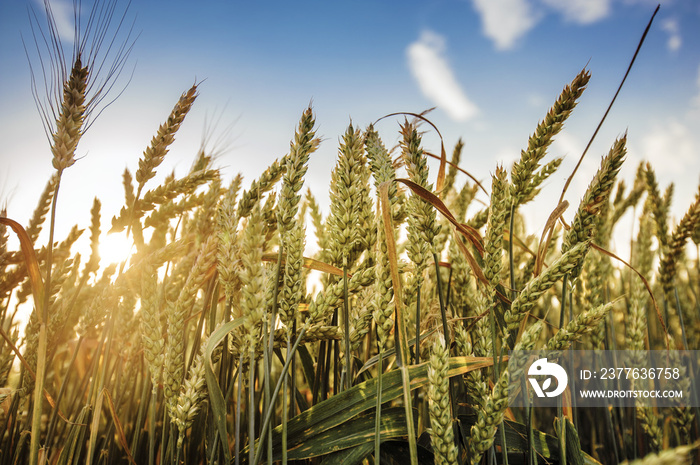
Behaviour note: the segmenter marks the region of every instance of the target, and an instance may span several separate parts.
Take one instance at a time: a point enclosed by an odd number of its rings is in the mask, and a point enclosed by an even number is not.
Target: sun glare
[[[128,258],[135,250],[133,246],[133,241],[124,234],[124,232],[119,233],[108,233],[102,234],[100,242],[99,251],[102,268],[112,263],[119,264]]]

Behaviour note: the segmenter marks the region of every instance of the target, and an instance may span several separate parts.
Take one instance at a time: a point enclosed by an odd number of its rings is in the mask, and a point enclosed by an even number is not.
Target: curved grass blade
[[[665,324],[656,300],[653,293],[651,286],[646,278],[630,264],[615,254],[591,242],[591,247],[600,252],[608,256],[617,260],[633,271],[642,281],[647,291],[656,312],[658,320],[665,335],[664,339],[666,344],[667,350],[670,350],[670,346],[668,330]]]
[[[475,247],[479,254],[483,254],[484,251],[483,240],[477,230],[459,222],[440,199],[433,193],[419,185],[407,179],[399,178],[394,181],[400,182],[408,186],[412,191],[434,207],[447,218],[454,228],[453,231],[456,235],[457,231],[471,243]],[[457,243],[467,260],[475,275],[482,283],[487,284],[488,282],[476,260],[471,253],[459,239]]]
[[[591,146],[597,135],[616,100],[632,68],[649,31],[653,21],[660,8],[660,3],[654,11],[644,31],[635,51],[626,71],[617,89],[604,114],[586,146],[573,171],[566,181],[560,197],[559,202],[561,203],[571,182],[582,162],[587,152]]]
[[[446,152],[444,147],[444,143],[442,135],[436,125],[424,116],[427,113],[432,110],[432,108],[420,114],[409,112],[401,112],[391,113],[384,116],[375,121],[374,125],[383,119],[393,116],[404,115],[412,116],[429,124],[437,133],[440,139],[441,154],[439,159],[440,161],[436,183],[436,190],[440,193],[443,189],[446,175],[445,170],[447,162]]]
[[[35,304],[37,306],[44,302],[44,284],[35,253],[33,245],[25,230],[20,224],[15,221],[5,217],[0,217],[0,224],[9,225],[18,237],[22,253],[24,257],[29,277]],[[39,318],[39,323],[43,322],[43,312],[37,310],[37,315]]]
[[[295,447],[313,437],[326,431],[343,425],[361,413],[376,407],[377,379],[372,378],[315,405],[290,420],[287,424],[288,447]],[[490,366],[494,363],[492,357],[451,357],[449,361],[448,372],[449,377],[457,376],[473,370]],[[400,370],[394,370],[382,375],[382,402],[390,402],[403,395],[403,377]],[[410,391],[419,388],[428,384],[427,372],[428,362],[406,368],[410,379]],[[273,432],[273,449],[278,450],[281,446],[281,427],[277,426]],[[370,436],[369,443],[374,434],[373,422],[367,429]]]
[[[295,446],[291,446],[287,456],[291,460],[299,460],[317,457],[367,444],[373,447],[375,412],[370,412],[359,416],[335,427],[318,434],[313,434]],[[381,425],[380,429],[382,440],[404,437],[407,435],[407,426],[404,416],[404,410],[401,406],[383,410],[380,421]],[[278,448],[272,460],[280,460],[282,451]],[[347,463],[343,461],[333,463]]]
[[[484,251],[483,240],[477,230],[462,223],[458,222],[452,213],[438,196],[416,183],[408,179],[398,178],[394,180],[402,183],[407,186],[417,195],[434,207],[448,219],[455,227],[461,233],[473,244],[481,255]]]
[[[447,164],[469,177],[485,194],[489,195],[488,191],[484,188],[480,181],[473,175],[464,169],[456,165],[449,161],[446,161]],[[434,159],[440,160],[440,157],[429,152],[424,150],[424,154]]]

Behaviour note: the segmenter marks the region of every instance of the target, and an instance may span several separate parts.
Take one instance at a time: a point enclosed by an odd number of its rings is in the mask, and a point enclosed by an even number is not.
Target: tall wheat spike
[[[566,120],[571,114],[590,79],[590,72],[584,69],[575,78],[571,83],[564,88],[557,100],[548,112],[543,121],[539,123],[534,133],[529,137],[527,149],[522,151],[520,160],[513,165],[511,172],[511,183],[510,196],[512,205],[516,207],[530,201],[537,195],[539,186],[556,168],[560,164],[561,160],[548,163],[544,168],[537,172],[540,162],[544,157],[555,136],[560,132]]]
[[[168,147],[174,142],[174,137],[192,106],[197,96],[197,85],[195,84],[187,91],[183,93],[168,117],[165,123],[161,124],[151,142],[144,152],[142,157],[139,161],[139,166],[135,176],[137,183],[137,199],[147,181],[154,177],[156,168],[161,164],[168,152]]]
[[[615,141],[608,154],[603,158],[599,169],[590,183],[576,213],[570,229],[566,234],[562,246],[562,254],[566,252],[578,243],[588,241],[593,235],[597,216],[610,195],[617,175],[625,158],[626,152],[626,134]],[[580,266],[573,269],[570,273],[572,277],[577,277],[580,271]]]

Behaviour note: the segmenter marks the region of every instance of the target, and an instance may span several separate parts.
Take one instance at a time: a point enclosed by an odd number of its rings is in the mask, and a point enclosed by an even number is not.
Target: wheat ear
[[[566,274],[579,265],[589,247],[587,242],[581,242],[562,255],[542,273],[536,277],[530,280],[515,300],[513,300],[511,307],[505,312],[504,319],[511,338],[511,345],[513,344],[519,328],[520,324],[527,314],[537,301],[546,291]]]
[[[26,228],[26,232],[32,243],[35,244],[42,229],[42,226],[50,209],[53,198],[59,179],[58,173],[54,172],[49,179],[41,195],[38,203]]]
[[[63,98],[59,115],[56,122],[56,128],[52,136],[52,142],[53,166],[60,174],[65,168],[69,167],[75,163],[75,151],[82,133],[86,110],[86,102],[85,104],[88,73],[88,68],[82,64],[80,56],[78,54],[72,68],[69,79],[63,85]]]
[[[377,214],[375,221],[376,234],[377,238],[376,247],[376,271],[374,312],[373,316],[375,320],[379,351],[386,350],[389,337],[393,324],[392,316],[394,311],[391,303],[394,295],[388,254],[386,230],[382,216]],[[378,193],[382,183],[388,183],[388,195],[392,211],[396,210],[398,202],[398,190],[395,182],[396,172],[388,152],[375,129],[371,124],[365,132],[365,148],[370,167],[375,183],[375,187]]]
[[[547,164],[545,168],[538,173],[536,171],[553,139],[562,129],[565,121],[570,115],[590,80],[590,72],[584,69],[574,79],[571,83],[564,88],[557,100],[548,112],[543,121],[539,123],[534,133],[529,137],[527,149],[522,151],[520,160],[513,165],[511,172],[511,178],[512,182],[510,191],[512,204],[516,207],[525,203],[533,198],[537,194],[539,185],[557,168],[561,161]]]
[[[367,162],[362,145],[363,141],[359,130],[355,130],[351,123],[343,136],[339,149],[339,154],[336,165],[331,175],[330,203],[330,215],[327,221],[327,232],[329,236],[329,244],[328,255],[330,264],[342,268],[343,266],[350,268],[354,257],[352,252],[355,247],[359,237],[359,225],[362,200],[357,187],[360,180],[358,167]]]
[[[660,261],[658,273],[663,290],[668,296],[672,291],[677,269],[677,264],[680,258],[683,254],[686,243],[700,223],[700,192],[698,192],[694,201],[677,226],[672,232],[668,246]]]
[[[406,250],[409,258],[415,265],[413,284],[408,284],[405,296],[410,299],[412,294],[422,283],[422,273],[427,265],[430,253],[435,252],[435,238],[439,232],[439,227],[437,223],[435,210],[431,205],[413,192],[407,201],[406,208],[408,215],[407,223],[408,239]],[[401,127],[402,140],[401,141],[402,155],[410,180],[432,192],[433,186],[428,181],[429,174],[426,157],[421,147],[421,138],[415,126],[407,121]]]
[[[562,247],[562,253],[566,252],[578,243],[587,241],[593,236],[598,214],[607,202],[617,175],[625,158],[626,152],[626,134],[614,142],[608,154],[602,159],[601,166],[590,183],[584,196],[580,203],[570,229],[565,236]],[[579,275],[580,266],[572,270],[570,274],[573,278]]]
[[[208,339],[204,339],[201,344],[199,352],[192,363],[177,400],[170,409],[170,414],[173,421],[177,427],[179,433],[177,447],[181,448],[183,443],[186,430],[191,426],[203,400],[207,397],[205,374],[205,351]]]
[[[266,285],[265,272],[262,261],[263,249],[263,226],[261,205],[257,204],[252,210],[250,218],[243,232],[240,279],[243,286],[241,290],[241,311],[244,318],[244,327],[249,349],[253,350],[257,344],[260,337],[260,330],[265,314],[265,299]]]
[[[458,450],[455,443],[452,422],[453,416],[451,410],[449,390],[449,379],[447,375],[448,368],[449,354],[442,334],[438,334],[438,340],[433,346],[433,351],[429,361],[428,374],[429,387],[428,394],[432,444],[435,457],[435,463],[439,465],[450,465],[458,463]]]
[[[307,164],[310,156],[318,147],[320,143],[314,132],[315,119],[311,108],[309,106],[303,114],[293,140],[290,144],[290,151],[286,158],[286,168],[279,197],[278,226],[283,242],[288,233],[293,229],[298,207],[301,197],[299,193],[303,187],[304,177],[308,168]]]
[[[546,344],[546,350],[552,350],[556,351],[568,349],[573,343],[580,340],[585,335],[593,331],[603,319],[613,306],[611,302],[587,311],[583,312],[556,333]]]
[[[655,225],[655,233],[662,247],[666,247],[668,240],[668,201],[670,194],[664,198],[660,193],[654,170],[648,162],[644,171],[647,193],[651,201],[650,205],[652,217]],[[666,192],[672,192],[672,189]]]
[[[167,337],[164,348],[164,387],[165,397],[168,402],[172,402],[179,391],[181,385],[184,366],[184,339],[185,323],[197,297],[198,289],[203,285],[207,278],[208,272],[215,262],[217,249],[217,237],[212,234],[202,246],[195,262],[180,292],[176,301],[169,304],[167,310]]]
[[[236,213],[236,201],[242,179],[240,174],[234,178],[226,191],[218,209],[217,218],[218,251],[217,256],[217,268],[219,276],[219,281],[224,290],[227,300],[232,298],[234,291],[240,283],[237,271],[239,263],[240,245],[237,239],[238,217]]]
[[[147,181],[155,176],[155,170],[161,163],[168,152],[168,147],[174,142],[174,137],[192,106],[197,96],[197,86],[195,83],[187,92],[183,93],[178,101],[172,110],[165,123],[160,125],[156,134],[152,139],[150,144],[143,153],[142,157],[139,161],[139,167],[135,175],[136,180],[138,184],[136,198],[139,198],[142,189]]]

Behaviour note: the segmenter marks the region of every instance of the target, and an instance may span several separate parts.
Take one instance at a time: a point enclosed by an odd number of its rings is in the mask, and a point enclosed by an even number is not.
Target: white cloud
[[[482,26],[485,35],[493,41],[497,50],[507,50],[512,48],[518,40],[534,27],[537,21],[530,4],[527,0],[473,0],[474,7],[481,18]]]
[[[674,19],[668,19],[661,23],[661,28],[668,33],[668,37],[667,46],[670,51],[675,52],[681,48],[682,41],[679,29],[678,22]]]
[[[676,119],[669,119],[663,123],[655,124],[641,139],[641,155],[643,159],[650,162],[660,174],[684,174],[688,172],[689,167],[697,167],[697,154],[700,150],[700,144],[687,125]]]
[[[527,102],[531,107],[539,109],[543,107],[547,104],[545,97],[541,94],[532,92],[527,95]]]
[[[542,0],[545,4],[562,14],[565,20],[580,24],[590,24],[600,20],[608,16],[611,10],[610,0],[568,0],[564,1],[558,0]]]
[[[407,49],[408,64],[413,77],[417,80],[421,90],[426,97],[447,113],[453,119],[459,121],[467,120],[475,116],[479,111],[477,106],[467,98],[456,79],[453,72],[444,56],[445,46],[445,41],[443,37],[430,31],[424,31],[419,40],[409,45]]]
[[[550,153],[554,154],[556,156],[562,156],[571,157],[577,161],[586,146],[575,136],[566,130],[562,130],[554,139]]]
[[[520,159],[520,149],[512,147],[501,147],[495,154],[495,158],[499,164],[509,169],[514,163]]]
[[[50,3],[51,11],[55,22],[58,35],[61,40],[68,43],[73,43],[74,39],[74,8],[71,0],[52,0]],[[44,8],[44,4],[43,0],[36,0],[42,9]]]

